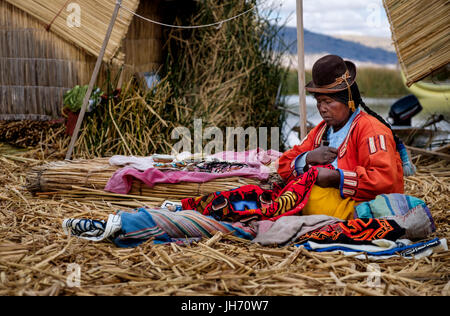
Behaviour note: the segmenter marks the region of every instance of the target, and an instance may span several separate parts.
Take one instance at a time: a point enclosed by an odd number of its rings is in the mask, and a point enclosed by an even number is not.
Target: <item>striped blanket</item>
[[[169,243],[173,242],[180,243],[184,243],[211,237],[217,232],[230,233],[238,237],[251,240],[256,236],[256,230],[239,222],[234,223],[220,222],[208,216],[203,215],[191,210],[173,213],[164,209],[146,209],[142,208],[132,212],[121,212],[122,226],[121,233],[112,240],[118,247],[134,247],[149,239],[153,239],[155,243]]]
[[[240,222],[231,223],[227,222],[221,222],[192,210],[176,212],[171,212],[166,209],[151,209],[142,208],[129,212],[120,211],[115,215],[111,215],[107,221],[100,221],[85,219],[68,219],[63,222],[63,229],[67,234],[94,241],[110,240],[119,247],[135,247],[146,241],[151,239],[155,244],[168,243],[188,243],[194,241],[198,241],[203,238],[209,238],[218,232],[229,234],[245,239],[252,240],[256,236],[257,228],[250,225],[245,225]]]

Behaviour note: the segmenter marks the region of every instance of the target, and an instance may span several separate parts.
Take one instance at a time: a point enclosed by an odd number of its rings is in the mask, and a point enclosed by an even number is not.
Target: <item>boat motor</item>
[[[422,111],[422,107],[419,101],[415,95],[409,95],[402,98],[397,101],[392,105],[389,113],[389,117],[393,120],[393,126],[411,126],[412,118],[417,114]]]

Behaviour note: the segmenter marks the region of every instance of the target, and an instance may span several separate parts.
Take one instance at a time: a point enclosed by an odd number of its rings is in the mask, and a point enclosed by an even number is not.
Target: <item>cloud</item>
[[[304,20],[304,27],[309,30],[324,34],[333,35],[348,34],[385,37],[390,37],[390,29],[387,17],[381,0],[303,0]],[[270,0],[265,3],[270,4],[279,12],[281,18],[281,22],[285,22],[289,26],[296,26],[296,0]]]

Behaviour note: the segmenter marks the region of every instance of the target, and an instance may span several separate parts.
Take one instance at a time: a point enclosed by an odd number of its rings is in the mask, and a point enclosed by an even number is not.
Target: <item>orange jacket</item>
[[[396,145],[391,131],[374,117],[366,113],[362,112],[355,117],[348,134],[338,151],[338,167],[341,175],[340,188],[342,198],[350,197],[356,201],[369,201],[375,199],[376,195],[394,193],[404,193],[403,171],[401,158],[396,149]],[[326,122],[322,122],[312,130],[301,144],[284,153],[278,162],[278,173],[286,180],[297,175],[295,168],[295,159],[302,153],[316,149],[321,145],[322,137],[326,129]]]

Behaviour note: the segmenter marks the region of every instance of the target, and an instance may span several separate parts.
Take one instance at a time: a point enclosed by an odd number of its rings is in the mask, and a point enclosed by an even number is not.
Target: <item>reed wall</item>
[[[48,32],[45,28],[45,24],[34,17],[4,0],[0,0],[0,120],[49,120],[59,117],[61,113],[63,96],[66,91],[77,85],[84,85],[89,83],[97,58],[81,47],[59,36],[52,31]],[[160,27],[135,18],[133,19],[126,37],[122,42],[121,51],[117,54],[124,55],[124,81],[137,72],[155,71],[160,67],[162,60],[162,32]],[[159,1],[152,1],[142,0],[137,13],[155,19],[160,19],[158,12]],[[107,69],[117,72],[119,66],[115,64],[108,64],[104,63],[98,79],[97,85],[103,87],[106,81]]]
[[[154,72],[159,69],[163,61],[163,36],[162,27],[156,24],[150,23],[139,18],[134,18],[131,23],[127,35],[122,44],[122,49],[125,56],[124,67],[124,73],[125,77],[129,77],[135,73],[150,72]],[[161,6],[161,0],[148,1],[148,0],[141,1],[137,11],[138,14],[153,20],[162,21]]]
[[[44,120],[58,116],[62,105],[62,97],[65,91],[77,84],[88,81],[90,70],[95,66],[95,58],[85,53],[82,49],[70,44],[52,33],[45,30],[44,24],[19,9],[4,1],[0,0],[0,119],[11,120],[27,119]]]

